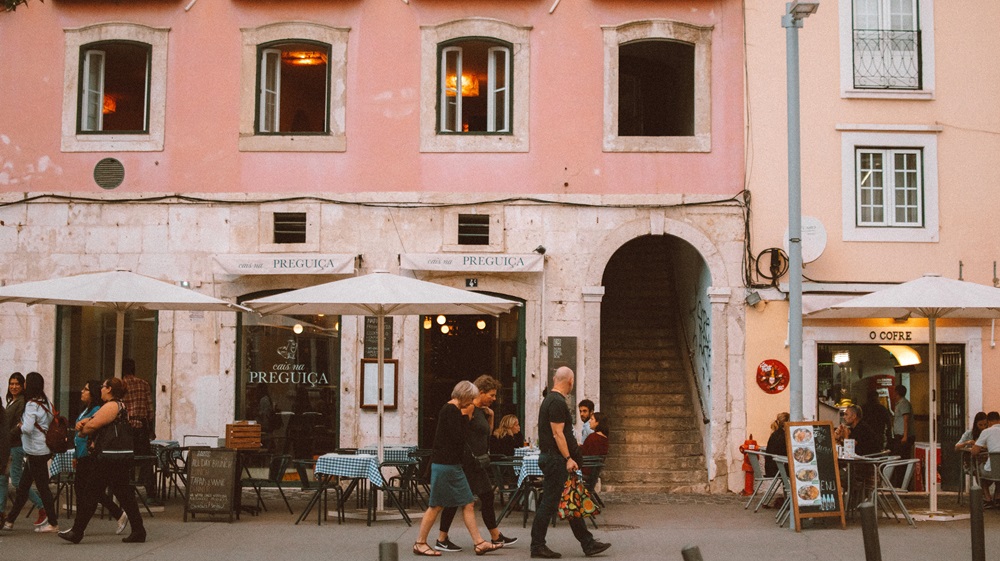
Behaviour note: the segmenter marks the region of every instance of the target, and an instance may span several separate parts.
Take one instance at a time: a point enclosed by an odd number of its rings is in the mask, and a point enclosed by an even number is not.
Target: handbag
[[[569,472],[558,506],[558,515],[560,519],[592,517],[598,515],[600,511],[584,484],[581,471]]]
[[[109,459],[128,458],[134,454],[133,435],[133,429],[129,423],[127,411],[121,402],[117,401],[119,411],[113,422],[100,428],[97,432],[94,441],[95,454],[99,457]]]

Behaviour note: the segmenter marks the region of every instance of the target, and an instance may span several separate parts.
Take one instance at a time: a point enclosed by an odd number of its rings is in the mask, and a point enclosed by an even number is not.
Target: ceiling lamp
[[[447,325],[442,325],[440,329],[442,334],[448,334],[450,331],[450,327]]]
[[[475,97],[479,95],[479,79],[474,75],[466,74],[462,73],[461,86],[462,97]],[[458,78],[454,75],[450,75],[446,77],[446,92],[448,97],[454,97],[458,88],[456,82]]]
[[[442,315],[438,315],[440,316],[437,316],[436,321],[438,325],[443,325],[445,324],[447,320],[446,316]]]
[[[880,347],[892,354],[899,366],[910,366],[919,364],[922,362],[919,354],[916,350],[909,346],[903,345],[880,345]]]
[[[305,66],[327,64],[327,54],[320,51],[283,51],[281,55],[282,61],[287,64]]]
[[[116,109],[116,99],[109,95],[104,95],[103,101],[102,114],[110,114],[115,113]]]
[[[481,319],[477,321],[476,325],[479,330],[485,330],[486,326],[486,321],[482,319]]]
[[[842,365],[850,361],[849,351],[838,351],[834,353],[833,358],[834,363]]]
[[[433,323],[430,316],[425,316],[424,320],[423,321],[423,327],[426,331],[427,330],[431,329]]]

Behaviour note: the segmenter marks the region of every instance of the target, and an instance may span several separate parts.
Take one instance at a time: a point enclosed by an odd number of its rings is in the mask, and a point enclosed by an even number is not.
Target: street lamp
[[[796,0],[786,4],[786,12],[780,21],[786,30],[787,105],[788,151],[789,290],[789,342],[790,362],[789,367],[790,417],[792,421],[803,420],[802,371],[802,258],[801,235],[801,163],[799,93],[799,60],[798,29],[802,27],[804,19],[818,10],[819,1],[811,2]]]

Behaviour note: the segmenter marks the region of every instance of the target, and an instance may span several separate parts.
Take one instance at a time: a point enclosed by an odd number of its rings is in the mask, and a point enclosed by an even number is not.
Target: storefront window
[[[94,307],[61,306],[57,307],[56,362],[55,388],[45,388],[50,397],[55,401],[57,409],[71,420],[75,420],[82,410],[80,391],[87,381],[107,378],[114,375],[117,313],[113,310]],[[135,359],[136,375],[150,383],[156,389],[157,311],[138,310],[125,313],[123,357]],[[154,408],[158,392],[153,391]]]
[[[254,314],[241,314],[238,329],[239,359],[237,389],[237,415],[240,419],[255,420],[262,425],[264,445],[273,452],[290,454],[297,458],[311,458],[316,455],[331,452],[339,446],[339,419],[340,343],[339,316],[258,316]]]

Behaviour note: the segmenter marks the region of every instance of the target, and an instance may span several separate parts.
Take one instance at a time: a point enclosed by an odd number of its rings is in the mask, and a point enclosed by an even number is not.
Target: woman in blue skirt
[[[462,381],[455,386],[451,394],[452,398],[442,408],[439,414],[431,459],[431,480],[429,506],[421,521],[418,538],[413,547],[413,554],[425,556],[438,556],[442,555],[427,544],[427,538],[441,511],[446,507],[462,507],[462,517],[475,545],[475,553],[480,556],[503,546],[483,539],[476,524],[473,505],[475,499],[462,468],[462,459],[465,452],[466,434],[474,400],[480,392],[472,382]]]

